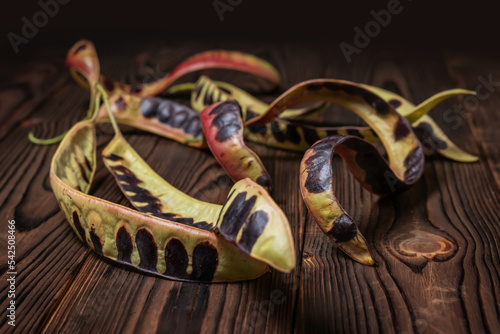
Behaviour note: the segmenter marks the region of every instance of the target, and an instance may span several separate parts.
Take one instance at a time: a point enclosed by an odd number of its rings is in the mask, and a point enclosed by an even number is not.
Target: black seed
[[[75,211],[74,210],[72,215],[73,217],[73,223],[79,235],[83,242],[86,242],[86,239],[85,232],[82,226],[77,212]]]
[[[191,279],[201,281],[210,281],[212,280],[217,269],[218,263],[218,253],[214,246],[213,246],[208,242],[202,242],[196,246],[193,252],[192,261],[192,266],[193,270],[190,276]]]
[[[187,278],[187,272],[186,272],[189,262],[188,254],[184,246],[180,240],[173,238],[167,244],[165,250],[166,270],[165,275],[174,277],[179,278]]]
[[[125,227],[121,227],[118,231],[116,237],[116,245],[118,252],[118,256],[117,260],[120,261],[124,262],[131,263],[131,256],[133,249],[132,239],[130,235],[127,231]]]
[[[211,93],[208,88],[205,92],[204,101],[203,100],[204,106],[208,106],[213,104],[214,102],[212,97],[212,93]]]
[[[382,99],[377,97],[377,98],[372,99],[370,105],[375,109],[377,113],[381,115],[385,115],[389,113],[390,111],[389,105],[383,100]]]
[[[371,191],[377,194],[388,194],[400,189],[405,185],[397,178],[390,169],[387,163],[379,153],[374,146],[356,137],[351,137],[342,143],[344,149],[347,149],[355,152],[355,163],[357,164],[357,168],[364,170],[365,174],[364,180],[360,180],[362,186],[367,187],[371,187]]]
[[[217,128],[216,140],[220,142],[224,142],[234,136],[238,131],[242,129],[242,124],[240,116],[240,110],[239,106],[237,102],[232,100],[220,104],[211,111],[208,115],[215,115],[211,123]]]
[[[121,97],[117,99],[114,104],[115,104],[115,106],[118,111],[122,111],[126,110],[127,106],[123,98]]]
[[[194,89],[193,93],[195,97],[195,99],[198,99],[200,92],[203,86],[202,84],[197,84]]]
[[[399,118],[395,126],[394,131],[394,137],[396,141],[398,141],[407,137],[410,132],[411,132],[409,123],[406,120],[403,116],[399,116]]]
[[[167,100],[165,100],[158,104],[157,112],[156,116],[159,121],[166,124],[170,119],[173,110],[173,106],[171,102]]]
[[[431,125],[425,122],[420,122],[417,126],[413,128],[415,133],[420,141],[424,146],[433,150],[443,150],[447,148],[447,143],[436,136],[436,135]]]
[[[259,134],[263,136],[267,133],[268,129],[268,127],[264,124],[256,124],[254,125],[250,125],[247,127],[249,131],[255,134]]]
[[[295,124],[287,124],[287,128],[286,135],[287,140],[291,142],[291,143],[298,144],[301,142],[301,138],[297,130],[297,127],[299,127]]]
[[[405,167],[407,168],[405,172],[405,180],[407,183],[411,183],[415,182],[419,179],[423,172],[424,159],[423,150],[420,145],[416,147],[409,153],[404,162]]]
[[[392,99],[387,102],[392,106],[392,107],[396,109],[400,106],[401,106],[402,102],[396,99]]]
[[[160,213],[156,216],[163,219],[172,221],[180,223],[186,225],[193,226],[194,222],[194,219],[189,217],[179,217],[179,215],[171,213]]]
[[[363,90],[356,86],[348,84],[338,84],[338,88],[337,90],[341,89],[342,90],[349,95],[354,96],[361,96],[362,98],[366,100],[365,96],[363,95],[366,93],[365,90]],[[367,95],[370,96],[372,95]]]
[[[309,145],[312,145],[317,142],[320,138],[314,128],[304,127],[303,128],[304,138]]]
[[[315,152],[305,162],[308,175],[304,184],[307,190],[311,193],[321,193],[331,188],[331,180],[332,176],[331,165],[331,160],[333,156],[333,150],[338,143],[343,141],[347,137],[343,136],[337,135],[335,136],[331,136],[319,141],[310,148]]]
[[[89,180],[86,174],[86,172],[84,166],[80,163],[78,163],[80,173],[82,178],[85,182],[86,183],[88,184],[89,182]]]
[[[377,95],[361,87],[351,85],[343,84],[342,88],[346,93],[352,96],[360,96],[366,103],[374,108],[378,114],[382,115],[386,115],[390,110],[389,105]]]
[[[279,127],[279,125],[277,120],[273,120],[270,124],[271,132],[273,136],[277,141],[281,143],[285,141],[286,140],[286,136]]]
[[[272,187],[272,181],[269,175],[267,173],[263,175],[262,175],[257,178],[256,183],[266,188],[270,191],[271,191]]]
[[[199,116],[198,115],[194,115],[194,116],[190,118],[188,122],[186,122],[185,132],[190,134],[194,136],[197,136],[200,132],[202,129],[201,121]]]
[[[112,153],[106,156],[104,156],[105,159],[113,161],[122,161],[123,159],[123,158],[119,156]]]
[[[131,186],[136,185],[143,182],[137,178],[134,173],[124,166],[120,165],[115,165],[117,166],[111,166],[111,169],[114,175],[116,176],[120,183],[126,183]]]
[[[157,246],[153,237],[151,233],[145,229],[139,229],[136,234],[136,239],[135,239],[140,258],[139,267],[151,271],[157,271],[156,267],[157,263]]]
[[[335,220],[331,229],[328,233],[330,235],[338,242],[345,242],[351,240],[356,236],[357,232],[357,228],[353,221],[345,213]]]
[[[92,167],[90,161],[88,160],[86,156],[84,156],[84,158],[85,166],[86,166],[88,170],[92,170]]]
[[[254,194],[250,199],[246,200],[245,199],[247,192],[241,192],[234,198],[225,213],[220,226],[220,232],[227,240],[235,241],[237,235],[242,226],[246,221],[251,211],[255,204],[257,198]],[[230,200],[232,196],[227,198]]]
[[[173,110],[172,113],[171,117],[169,121],[169,125],[176,128],[181,128],[188,119],[190,115],[189,116],[189,112],[185,106],[180,105],[176,105]]]
[[[327,160],[323,158],[327,154],[317,154],[310,157],[306,160],[306,164],[310,167],[307,168],[308,172],[308,176],[305,182],[305,186],[307,190],[311,193],[321,193],[329,189],[331,185],[331,165],[327,162],[321,162],[321,160]]]
[[[157,108],[159,103],[159,99],[155,98],[145,98],[141,100],[140,107],[141,113],[144,117],[149,118],[153,117],[155,116],[157,112]]]
[[[142,212],[151,214],[156,217],[163,219],[172,221],[186,225],[196,227],[201,229],[210,230],[214,227],[210,224],[202,222],[195,223],[193,218],[182,217],[176,214],[170,213],[163,213],[161,201],[146,189],[139,186],[142,182],[141,180],[136,177],[134,173],[124,166],[120,165],[115,166],[109,166],[113,174],[118,180],[121,188],[126,192],[131,192],[136,194],[134,195],[129,195],[125,194],[128,199],[134,204],[139,202],[143,206],[138,206],[137,209]],[[142,204],[146,202],[146,206]]]
[[[94,229],[91,229],[90,232],[89,232],[92,243],[93,243],[94,249],[97,253],[102,254],[102,244],[101,244],[99,236],[96,234]]]
[[[250,109],[247,109],[246,114],[245,120],[247,121],[258,116],[258,114]]]
[[[250,217],[247,223],[243,229],[241,238],[238,243],[238,246],[245,252],[249,254],[257,240],[262,234],[268,222],[269,218],[266,212],[262,211],[255,211]]]
[[[347,130],[347,134],[350,135],[358,137],[361,137],[362,139],[362,134],[361,136],[359,129],[352,128],[348,128]]]

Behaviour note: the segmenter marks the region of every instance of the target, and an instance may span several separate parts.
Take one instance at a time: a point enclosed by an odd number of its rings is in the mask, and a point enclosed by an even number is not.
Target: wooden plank
[[[63,83],[68,76],[63,65],[64,50],[50,50],[45,52],[44,51],[36,52],[33,56],[28,58],[23,65],[15,64],[16,73],[7,75],[8,81],[4,81],[0,87],[0,140],[4,139],[14,127],[19,126],[21,121],[26,120],[33,111],[37,108],[55,91],[60,88]],[[26,123],[21,126],[30,126]],[[44,61],[39,61],[39,59],[44,59]]]
[[[500,69],[497,63],[488,58],[481,57],[482,68],[472,65],[477,63],[474,57],[466,56],[449,55],[445,66],[450,77],[457,86],[464,87],[477,91],[478,96],[460,100],[459,108],[450,112],[449,118],[453,124],[468,124],[474,129],[477,140],[475,144],[479,147],[482,160],[486,161],[491,174],[495,181],[497,194],[500,193],[500,151],[497,144],[499,139],[498,133],[493,125],[500,123],[500,116],[498,112],[498,106],[500,102],[500,88],[499,84],[500,78]]]
[[[51,137],[65,130],[84,115],[87,96],[66,77],[58,87],[50,77],[40,79],[38,89],[48,81],[50,95],[35,94],[37,103],[18,97],[19,103],[32,106],[9,119],[8,135],[1,139],[0,159],[9,163],[0,165],[0,212],[2,217],[19,221],[17,236],[17,331],[54,333],[121,332],[260,333],[319,332],[352,333],[494,332],[500,325],[500,274],[499,179],[500,163],[496,130],[500,120],[494,112],[500,102],[496,93],[480,103],[479,112],[455,128],[442,114],[461,99],[438,106],[432,114],[450,137],[469,152],[482,155],[479,163],[462,164],[439,158],[427,159],[424,176],[414,187],[396,196],[379,198],[362,189],[339,158],[334,161],[335,193],[367,239],[378,266],[366,267],[354,262],[337,249],[316,225],[302,202],[298,185],[298,168],[302,155],[253,145],[271,174],[275,185],[273,196],[290,220],[298,259],[296,270],[290,274],[273,272],[253,281],[230,284],[202,284],[178,282],[157,278],[109,261],[91,252],[78,240],[59,211],[47,180],[49,161],[56,147],[31,146],[25,139],[30,127],[41,137]],[[300,81],[316,77],[333,77],[374,84],[397,91],[414,102],[419,102],[440,90],[457,86],[474,90],[478,75],[500,77],[498,65],[493,61],[477,61],[476,56],[443,58],[441,53],[426,54],[367,48],[348,65],[336,46],[307,43],[268,44],[208,42],[199,41],[195,43],[137,43],[130,46],[98,46],[103,72],[113,78],[129,82],[140,82],[168,72],[180,61],[192,53],[215,47],[238,49],[266,57],[282,71],[284,90]],[[152,135],[126,130],[128,140],[154,169],[168,181],[183,191],[202,200],[223,203],[232,183],[210,153],[190,148]],[[92,190],[95,195],[120,204],[129,205],[99,160],[98,170]],[[229,71],[219,72],[203,71],[219,79],[229,81],[251,90],[258,90],[262,83],[248,76],[241,76]],[[0,308],[7,309],[6,255],[0,254]],[[334,107],[321,120],[361,124],[359,118]],[[110,138],[110,126],[101,126],[98,137],[100,150]],[[14,332],[2,316],[0,332]],[[277,96],[277,92],[265,96],[268,101]],[[6,240],[6,231],[1,229],[0,238]],[[1,109],[0,117],[4,117],[7,109]],[[195,74],[182,81],[195,80]]]
[[[17,126],[9,135],[2,140],[2,163],[0,167],[0,199],[2,226],[7,226],[7,220],[16,219],[16,252],[15,256],[16,266],[16,327],[9,326],[5,315],[0,321],[0,331],[7,333],[15,330],[23,332],[36,331],[54,303],[64,295],[66,288],[74,278],[81,262],[88,252],[68,227],[67,223],[59,209],[48,183],[49,164],[56,147],[34,146],[27,139],[28,128]],[[70,89],[63,88],[59,93],[66,98],[60,101],[54,100],[47,102],[39,112],[35,113],[33,118],[40,114],[45,115],[48,121],[38,135],[52,137],[64,131],[84,110],[74,106],[82,101],[71,96]],[[1,228],[0,239],[5,251],[0,254],[0,292],[0,303],[2,310],[6,310],[8,301],[7,294],[7,254],[6,250],[7,228]],[[50,119],[55,116],[64,120],[50,124]]]

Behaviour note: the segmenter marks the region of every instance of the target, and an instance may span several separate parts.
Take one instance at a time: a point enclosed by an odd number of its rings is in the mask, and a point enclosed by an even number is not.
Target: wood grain
[[[495,86],[488,98],[481,99],[477,110],[467,114],[457,126],[448,117],[455,104],[467,103],[462,97],[442,104],[430,114],[460,147],[481,157],[478,163],[463,164],[436,157],[427,158],[424,177],[408,191],[380,199],[361,188],[340,159],[334,158],[333,171],[336,196],[358,225],[368,242],[377,266],[367,267],[354,262],[337,249],[321,231],[307,211],[300,195],[298,174],[301,154],[250,144],[262,159],[275,184],[274,198],[286,214],[291,224],[297,255],[297,267],[290,275],[274,271],[256,280],[231,284],[203,284],[179,282],[158,278],[112,262],[88,250],[75,235],[59,211],[48,182],[49,163],[56,146],[34,146],[25,139],[29,130],[44,138],[60,134],[85,115],[88,96],[65,74],[63,66],[64,48],[37,53],[19,72],[0,86],[0,213],[3,220],[0,231],[0,245],[7,245],[7,219],[16,219],[16,290],[16,328],[9,326],[5,314],[7,305],[6,252],[0,252],[0,332],[87,333],[377,333],[496,333],[500,328],[500,176],[499,126],[500,86]],[[336,45],[308,43],[192,42],[152,42],[113,46],[97,45],[103,73],[114,79],[133,83],[152,80],[168,72],[184,58],[196,52],[212,48],[237,49],[264,57],[281,71],[285,90],[300,81],[318,77],[332,77],[378,85],[399,93],[417,104],[440,90],[457,87],[475,90],[480,76],[500,81],[500,67],[497,61],[484,56],[438,52],[426,53],[367,48],[348,65]],[[174,142],[124,127],[127,139],[151,166],[170,183],[192,196],[210,202],[223,203],[232,183],[209,152],[193,149]],[[95,196],[130,206],[98,158],[98,171],[91,191]],[[280,93],[262,94],[263,81],[229,71],[202,71],[214,78],[234,83],[270,101]],[[341,108],[331,107],[320,119],[338,123],[363,124],[359,118]],[[110,125],[99,126],[98,141],[100,150],[111,137]],[[48,54],[60,54],[52,60],[45,60]],[[195,74],[180,81],[196,80]]]

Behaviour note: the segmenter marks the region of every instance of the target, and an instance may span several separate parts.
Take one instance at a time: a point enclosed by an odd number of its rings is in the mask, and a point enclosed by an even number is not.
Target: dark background
[[[133,40],[164,39],[240,39],[285,41],[290,40],[318,40],[335,43],[345,41],[352,44],[355,33],[353,29],[356,25],[362,29],[372,18],[369,11],[386,9],[388,1],[368,1],[364,2],[311,0],[298,2],[242,0],[232,11],[224,13],[224,22],[220,20],[213,5],[213,0],[191,1],[156,1],[146,0],[131,2],[122,1],[70,0],[68,4],[60,5],[59,13],[49,20],[46,26],[40,28],[38,34],[25,45],[21,45],[18,56],[14,53],[7,36],[8,31],[21,35],[22,17],[26,16],[31,22],[33,14],[41,9],[36,0],[4,2],[0,20],[2,34],[0,46],[2,58],[11,59],[22,57],[38,46],[70,46],[80,38],[89,38],[98,43],[122,43]],[[422,50],[433,49],[455,49],[488,52],[498,52],[499,11],[494,1],[473,1],[461,2],[451,1],[401,0],[403,11],[393,17],[388,27],[382,29],[379,35],[373,38],[371,44],[381,47],[388,45]]]

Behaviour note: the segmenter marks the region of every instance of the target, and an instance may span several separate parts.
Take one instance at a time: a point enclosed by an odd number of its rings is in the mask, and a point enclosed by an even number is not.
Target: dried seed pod
[[[236,51],[212,50],[199,53],[189,57],[172,70],[172,72],[154,82],[135,85],[128,85],[111,80],[99,74],[99,62],[95,48],[92,42],[85,40],[81,40],[74,45],[67,54],[66,64],[69,69],[72,76],[83,88],[88,89],[98,82],[103,86],[110,95],[121,94],[125,93],[142,97],[154,96],[160,94],[176,80],[185,74],[200,70],[212,68],[230,69],[253,74],[268,80],[277,86],[280,82],[279,74],[275,68],[266,61],[252,55]],[[86,82],[79,76],[83,76],[89,82]]]
[[[267,112],[250,120],[248,125],[266,123],[278,117],[283,110],[305,102],[326,101],[339,104],[356,113],[370,126],[380,139],[388,155],[389,163],[384,160],[372,145],[358,138],[350,136],[332,136],[319,141],[307,151],[301,165],[301,189],[305,203],[323,231],[331,236],[347,254],[363,264],[374,264],[365,242],[355,225],[337,202],[333,193],[331,175],[331,160],[333,150],[338,151],[357,180],[367,189],[377,194],[386,194],[415,183],[420,177],[423,171],[424,156],[422,148],[406,119],[399,114],[379,96],[352,82],[329,79],[319,79],[303,82],[291,88],[274,101]]]
[[[114,176],[123,193],[139,211],[167,220],[204,230],[219,233],[225,238],[234,243],[244,252],[266,263],[279,270],[288,272],[295,267],[295,252],[288,220],[279,207],[267,193],[265,189],[249,179],[240,180],[233,186],[227,199],[223,206],[200,201],[184,194],[157,175],[119,133],[118,133],[103,151],[104,163]]]
[[[260,159],[252,150],[245,145],[243,138],[243,124],[240,114],[240,107],[236,101],[232,100],[213,104],[205,109],[200,115],[205,136],[205,139],[213,154],[230,177],[236,182],[247,177],[264,187],[270,192],[272,188],[271,179]]]
[[[175,102],[170,100],[158,97],[150,97],[142,98],[128,94],[119,94],[110,98],[110,104],[113,115],[118,123],[127,125],[152,133],[165,137],[190,146],[200,148],[206,148],[206,144],[203,139],[202,126],[199,114],[187,106]],[[110,121],[106,108],[102,106],[97,117],[97,121],[102,122]]]
[[[211,232],[151,216],[86,194],[91,183],[95,168],[95,130],[92,121],[85,121],[77,124],[71,129],[61,143],[52,160],[50,175],[51,186],[61,208],[70,224],[80,239],[98,253],[113,260],[171,279],[210,282],[226,282],[253,279],[267,272],[268,268],[266,264],[250,257],[232,243]]]
[[[332,158],[335,152],[343,158],[351,172],[364,188],[378,195],[386,195],[406,188],[417,180],[414,173],[405,174],[405,179],[398,178],[374,146],[358,137],[335,135],[323,139],[314,144],[305,154],[302,160],[300,170],[300,182],[302,195],[307,207],[320,227],[345,253],[358,262],[369,265],[373,265],[374,261],[369,253],[366,241],[352,220],[335,197],[333,190]],[[416,166],[414,159],[423,160],[423,156],[413,153],[405,159],[405,163]],[[417,167],[421,171],[424,167]]]

